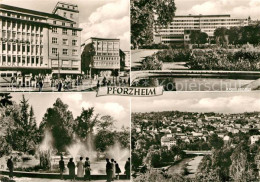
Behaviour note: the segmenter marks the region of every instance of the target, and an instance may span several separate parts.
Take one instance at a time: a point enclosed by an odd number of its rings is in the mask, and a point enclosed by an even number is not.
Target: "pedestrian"
[[[125,172],[127,179],[130,179],[130,159],[129,157],[127,162],[126,160],[125,167]]]
[[[61,92],[62,87],[62,83],[60,79],[58,82],[58,92]]]
[[[61,156],[61,158],[59,162],[59,166],[60,172],[61,180],[63,180],[63,174],[65,170],[65,164],[63,160],[63,156]]]
[[[73,158],[70,158],[69,163],[68,162],[67,166],[69,169],[69,178],[72,180],[70,181],[75,181],[75,163],[73,162]]]
[[[80,157],[80,161],[77,162],[77,177],[80,179],[84,177],[84,165],[82,161],[83,159],[83,157]]]
[[[121,172],[121,170],[118,163],[115,161],[114,160],[116,173],[117,175],[117,179],[119,179],[119,175]]]
[[[107,162],[106,167],[107,181],[107,182],[111,182],[112,180],[112,166],[108,158],[106,160]]]
[[[106,86],[107,83],[106,78],[105,76],[102,81],[104,87],[105,86]]]
[[[111,159],[112,173],[112,181],[114,181],[115,177],[115,166],[114,159]]]
[[[90,181],[91,179],[91,173],[90,162],[88,157],[86,157],[85,166],[84,164],[85,170],[85,179]]]
[[[100,85],[100,81],[98,79],[97,85],[97,89],[99,89]]]
[[[39,83],[39,92],[41,92],[42,91],[43,83],[42,79],[40,79],[38,85]]]
[[[13,173],[14,165],[12,159],[12,155],[7,161],[7,166],[9,170],[9,175],[10,179],[13,179]]]

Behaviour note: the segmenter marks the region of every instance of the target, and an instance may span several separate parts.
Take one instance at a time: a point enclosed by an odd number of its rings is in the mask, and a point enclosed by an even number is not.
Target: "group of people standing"
[[[67,166],[69,170],[69,177],[71,180],[75,180],[76,176],[75,171],[76,166],[77,168],[77,178],[80,179],[91,180],[91,171],[89,158],[87,156],[85,161],[83,164],[83,157],[80,157],[80,162],[79,160],[75,166],[75,163],[73,162],[73,158],[70,158],[69,162],[68,162]],[[59,160],[59,165],[61,177],[62,180],[63,178],[63,174],[65,170],[65,164],[63,160],[63,158],[62,156],[60,162]],[[84,174],[85,172],[85,176]]]
[[[109,160],[107,157],[106,161],[106,163],[107,161],[106,166],[107,182],[110,182],[116,180],[114,179],[119,179],[119,175],[121,172],[121,170],[118,163],[113,159]],[[130,158],[128,158],[128,160],[125,165],[125,173],[127,177],[127,179],[130,179]]]
[[[71,159],[70,157],[67,167],[69,170],[69,178],[73,181],[74,181],[76,177],[75,170],[77,166],[77,179],[86,180],[91,180],[91,171],[90,162],[88,157],[85,158],[85,162],[83,162],[83,157],[80,157],[80,159],[75,166],[75,164],[72,157]],[[110,182],[119,179],[119,175],[121,172],[121,170],[118,163],[113,159],[109,160],[107,157],[106,162],[106,168],[107,182]],[[12,180],[13,176],[13,172],[14,166],[12,159],[12,155],[8,160],[7,162],[7,166],[9,170],[9,176]],[[65,163],[62,156],[59,162],[59,166],[61,179],[63,179],[63,175],[65,171]],[[125,172],[127,179],[130,179],[130,158],[128,158],[128,160],[125,164],[124,169],[125,167]]]

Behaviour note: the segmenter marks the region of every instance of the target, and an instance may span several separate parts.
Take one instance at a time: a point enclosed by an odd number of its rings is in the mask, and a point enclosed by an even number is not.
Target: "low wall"
[[[18,171],[14,171],[14,176],[19,177],[37,178],[54,179],[60,179],[60,174],[56,173],[48,173],[32,172],[26,172]],[[106,175],[91,175],[91,179],[94,180],[106,180]],[[0,174],[5,175],[9,175],[9,171],[4,170],[0,170]],[[126,177],[126,175],[120,175],[119,178],[121,180],[127,180]],[[63,174],[64,179],[69,179],[69,177],[66,173],[64,176]]]

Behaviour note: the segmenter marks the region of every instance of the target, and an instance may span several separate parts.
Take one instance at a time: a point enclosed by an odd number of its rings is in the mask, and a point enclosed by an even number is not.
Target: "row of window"
[[[79,61],[77,60],[61,60],[60,65],[67,66],[65,65],[79,66]],[[58,65],[58,60],[52,60],[52,65]]]
[[[247,19],[232,19],[228,18],[222,19],[205,19],[201,18],[199,19],[193,19],[179,20],[174,19],[173,22],[198,22],[202,21],[206,22],[209,21],[244,21]]]
[[[101,52],[97,52],[98,57],[99,56],[103,56],[101,55],[106,56],[119,56],[119,53],[111,53]]]
[[[38,32],[38,31],[42,33],[43,29],[43,27],[35,25],[28,24],[22,23],[18,23],[13,21],[9,21],[3,20],[2,23],[2,29],[12,29],[10,28],[15,29],[21,29],[23,31],[27,31],[27,32],[31,30],[31,31],[35,31]]]
[[[52,37],[52,43],[54,44],[58,44],[58,38],[54,37]],[[69,45],[68,40],[69,39],[62,39],[62,44],[65,45]],[[77,46],[77,40],[72,40],[72,46]]]
[[[68,55],[69,54],[69,50],[67,49],[62,49],[62,55]],[[52,54],[57,55],[58,53],[58,48],[52,48]],[[74,49],[72,49],[72,55],[78,55],[78,50]]]
[[[1,56],[0,59],[2,58],[2,61],[1,59],[0,62],[2,62],[2,65],[12,66],[12,63],[19,63],[28,64],[26,65],[31,64],[43,64],[43,57],[33,56],[29,57],[31,56],[24,57],[26,56],[14,56],[6,55],[2,55],[2,57]]]
[[[104,57],[96,56],[95,55],[94,60],[120,60],[120,58],[118,57]]]
[[[68,35],[68,29],[64,28],[62,28],[62,34],[64,35]],[[52,33],[58,33],[58,28],[56,27],[52,27]],[[72,34],[70,35],[77,36],[77,30],[72,30]]]
[[[38,54],[42,54],[43,50],[43,46],[35,45],[37,46],[33,45],[17,44],[12,44],[12,45],[9,43],[2,43],[2,50],[5,51],[10,51],[17,52],[15,51],[19,52],[22,51],[24,53],[29,53],[34,54],[34,53]]]
[[[16,18],[21,19],[33,21],[42,21],[40,20],[42,19],[38,18],[32,16],[28,16],[20,14],[7,12],[2,12],[2,15],[5,16]]]
[[[61,25],[63,26],[66,26],[66,23],[64,22],[63,21]],[[57,21],[53,21],[53,24],[57,25]],[[74,27],[74,24],[72,23],[71,22],[70,27]],[[73,15],[73,14],[72,13],[72,15]]]
[[[119,64],[119,62],[94,62],[94,65],[97,66],[118,66]]]

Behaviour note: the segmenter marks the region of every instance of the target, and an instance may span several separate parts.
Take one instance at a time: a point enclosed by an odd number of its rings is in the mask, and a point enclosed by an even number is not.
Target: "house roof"
[[[23,13],[34,14],[32,15],[42,16],[50,18],[58,19],[60,20],[74,22],[66,18],[60,16],[56,14],[54,14],[43,12],[27,9],[13,6],[2,4],[0,4],[0,8],[7,10],[13,11],[17,11]]]

